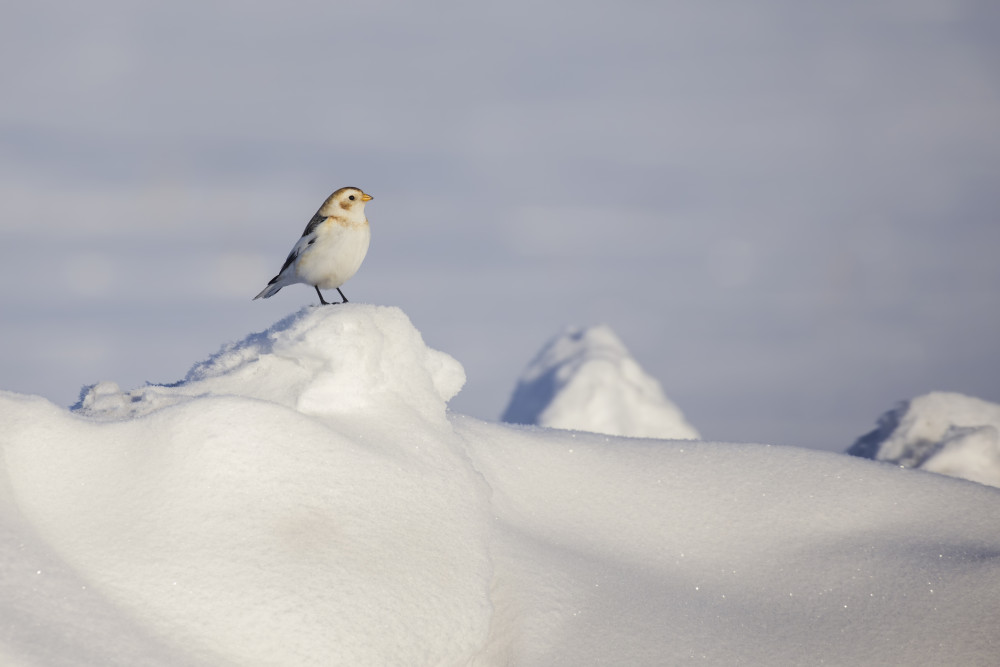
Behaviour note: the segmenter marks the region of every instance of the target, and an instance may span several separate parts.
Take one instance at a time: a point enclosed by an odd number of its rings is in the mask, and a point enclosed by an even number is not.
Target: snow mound
[[[422,338],[401,309],[347,304],[342,308],[307,307],[275,324],[269,329],[223,347],[218,353],[193,367],[182,381],[169,385],[150,385],[125,393],[114,382],[102,382],[85,388],[74,410],[89,417],[118,419],[137,416],[203,395],[228,395],[250,397],[277,403],[311,415],[351,414],[376,408],[386,410],[397,408],[415,412],[427,419],[443,421],[446,402],[457,394],[466,381],[463,367],[450,356],[424,346]]]
[[[848,451],[850,455],[895,463],[905,467],[916,468],[1000,487],[1000,405],[957,393],[933,392],[903,403],[882,415],[875,430],[861,437]]]
[[[306,310],[222,350],[174,386],[113,393],[105,383],[89,390],[74,415],[39,398],[5,394],[0,399],[3,480],[8,480],[6,511],[37,535],[62,568],[40,567],[32,585],[54,575],[72,583],[77,572],[95,600],[116,610],[156,641],[202,665],[372,664],[445,664],[465,658],[484,642],[489,625],[491,572],[486,553],[486,493],[445,417],[445,399],[458,391],[465,374],[455,360],[429,349],[399,309],[349,305]],[[84,617],[78,621],[96,634],[83,642],[100,657],[90,664],[144,664],[114,659],[121,626],[91,628]],[[26,616],[44,617],[49,610],[35,610]],[[24,558],[12,545],[14,563]]]
[[[523,373],[501,419],[505,422],[624,436],[675,439],[698,439],[699,434],[685,419],[680,410],[665,395],[658,381],[644,372],[621,341],[609,327],[602,325],[588,328],[571,328],[547,343]]]

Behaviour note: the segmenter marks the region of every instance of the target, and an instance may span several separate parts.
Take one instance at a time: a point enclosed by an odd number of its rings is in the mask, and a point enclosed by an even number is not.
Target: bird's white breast
[[[332,218],[328,218],[316,228],[316,241],[303,251],[296,265],[296,275],[302,282],[315,285],[322,289],[332,289],[341,286],[356,273],[365,257],[370,243],[370,228],[366,220],[362,223],[349,223]]]

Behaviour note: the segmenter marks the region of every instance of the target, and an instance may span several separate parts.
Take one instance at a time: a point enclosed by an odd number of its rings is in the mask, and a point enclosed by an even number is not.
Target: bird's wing
[[[312,218],[306,227],[302,235],[303,238],[312,234],[319,225],[326,220],[327,216],[323,216],[318,211]]]
[[[285,270],[289,268],[292,264],[302,253],[307,248],[316,240],[316,228],[327,218],[318,213],[315,214],[306,227],[302,235],[289,254],[275,279],[277,279]]]

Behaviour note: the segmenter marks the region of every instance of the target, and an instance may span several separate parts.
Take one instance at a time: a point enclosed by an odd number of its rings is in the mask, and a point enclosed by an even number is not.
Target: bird
[[[284,287],[297,283],[303,283],[314,287],[322,305],[335,305],[349,301],[340,288],[357,272],[365,257],[370,244],[370,228],[364,212],[365,205],[374,198],[357,187],[343,187],[332,193],[317,211],[307,225],[302,235],[292,249],[279,272],[253,300],[271,297]],[[330,303],[324,299],[321,289],[337,289],[342,301]]]

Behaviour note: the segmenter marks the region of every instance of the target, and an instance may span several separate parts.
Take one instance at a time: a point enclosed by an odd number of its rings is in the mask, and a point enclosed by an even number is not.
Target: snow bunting
[[[340,287],[356,273],[366,255],[370,241],[370,228],[364,213],[365,204],[374,198],[355,187],[344,187],[330,195],[309,222],[300,238],[291,251],[280,271],[254,299],[269,298],[286,286],[297,283],[312,285],[316,290],[322,305],[330,305],[319,290],[336,288],[342,299],[342,303],[349,302]]]

